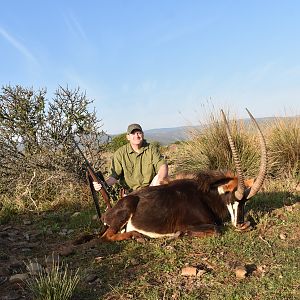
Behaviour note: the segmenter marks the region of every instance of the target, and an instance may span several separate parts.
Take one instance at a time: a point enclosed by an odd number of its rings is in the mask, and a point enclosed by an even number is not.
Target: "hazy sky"
[[[292,115],[300,114],[300,1],[208,0],[78,0],[1,0],[0,35],[0,85],[19,84],[26,87],[47,88],[48,99],[52,97],[59,85],[72,88],[80,87],[94,102],[98,117],[104,124],[103,129],[109,133],[125,132],[128,123],[139,122],[145,129],[197,125],[209,107],[230,109],[237,117],[246,117],[245,106],[257,117]]]

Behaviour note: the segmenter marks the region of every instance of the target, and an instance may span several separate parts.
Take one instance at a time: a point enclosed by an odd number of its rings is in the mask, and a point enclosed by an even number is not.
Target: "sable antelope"
[[[219,226],[221,226],[229,212],[233,226],[240,229],[245,229],[249,226],[249,222],[244,223],[244,209],[246,201],[253,197],[261,188],[266,174],[267,160],[266,143],[260,128],[251,113],[247,111],[257,130],[260,138],[261,158],[259,173],[256,180],[244,180],[241,163],[236,150],[224,112],[221,110],[226,129],[228,139],[236,168],[237,176],[230,173],[223,173],[219,171],[212,171],[204,172],[185,178],[173,180],[166,184],[158,186],[151,186],[134,192],[119,200],[113,208],[109,208],[103,216],[103,221],[109,228],[102,234],[102,239],[114,241],[145,236],[154,238],[166,236],[176,236],[184,234],[199,237],[217,234]],[[119,233],[124,228],[125,232]]]

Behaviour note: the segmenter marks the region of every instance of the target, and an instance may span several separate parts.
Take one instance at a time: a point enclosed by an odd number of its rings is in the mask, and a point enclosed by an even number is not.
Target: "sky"
[[[111,135],[125,132],[129,123],[140,123],[144,130],[192,125],[202,122],[208,111],[218,112],[220,108],[227,109],[237,117],[246,118],[246,106],[256,117],[291,116],[300,115],[300,1],[253,0],[62,0],[0,0],[1,7],[0,28],[0,86],[11,85],[21,85],[35,90],[45,88],[49,99],[53,98],[55,90],[60,86],[75,89],[79,87],[93,101],[92,105],[103,125],[102,129]]]

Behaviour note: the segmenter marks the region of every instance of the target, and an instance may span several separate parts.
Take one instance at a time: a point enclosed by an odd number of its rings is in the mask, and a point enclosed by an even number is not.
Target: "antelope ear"
[[[253,186],[254,182],[254,181],[253,177],[252,179],[249,179],[245,180],[245,186],[249,188]]]
[[[234,180],[230,180],[227,184],[220,185],[218,188],[218,190],[219,194],[223,194],[227,192],[233,192],[237,186],[237,179],[232,179]]]

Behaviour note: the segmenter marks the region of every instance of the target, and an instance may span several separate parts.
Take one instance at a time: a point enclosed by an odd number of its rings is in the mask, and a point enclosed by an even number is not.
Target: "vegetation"
[[[270,124],[269,129],[268,137],[270,152],[270,172],[272,175],[277,177],[296,178],[300,179],[300,118],[283,120],[278,118],[274,123]]]
[[[36,91],[19,86],[13,87],[7,86],[2,88],[0,96],[0,156],[1,160],[0,169],[0,201],[5,211],[43,210],[47,206],[57,203],[57,199],[68,200],[69,203],[75,197],[81,199],[85,197],[86,189],[83,183],[84,173],[82,159],[76,150],[74,139],[83,148],[87,156],[96,169],[104,164],[101,155],[106,146],[103,142],[105,135],[100,129],[100,122],[96,117],[95,112],[89,112],[88,108],[92,101],[87,98],[85,94],[80,92],[79,88],[74,90],[59,87],[52,101],[46,100],[46,90]]]
[[[53,254],[50,264],[46,261],[48,265],[46,270],[42,267],[38,270],[36,275],[31,277],[26,283],[28,287],[32,292],[36,300],[69,300],[72,296],[77,285],[80,279],[79,272],[78,268],[74,273],[68,269],[68,265],[61,263]],[[28,271],[32,274],[32,267],[33,263],[29,262],[27,266]]]
[[[126,135],[127,135],[126,133],[122,133],[122,134],[117,135],[112,138],[110,143],[109,144],[109,150],[112,152],[114,152],[119,148],[124,145],[128,143],[128,141]]]
[[[299,120],[278,120],[263,127],[269,154],[268,175],[263,188],[255,198],[249,201],[247,208],[247,218],[252,222],[253,230],[242,233],[236,231],[226,222],[221,236],[202,239],[191,238],[146,240],[146,244],[133,241],[106,243],[77,244],[63,259],[75,271],[70,277],[58,271],[58,266],[52,268],[53,273],[42,273],[29,282],[27,299],[49,299],[43,291],[55,286],[56,296],[62,288],[55,285],[59,283],[70,288],[69,298],[76,300],[113,299],[237,299],[281,299],[300,299],[299,257],[300,253],[300,234],[298,229],[300,220],[299,189],[299,165],[300,137]],[[72,140],[74,136],[93,164],[104,169],[108,167],[102,157],[110,157],[112,151],[122,143],[122,136],[113,138],[108,149],[94,113],[88,111],[89,100],[77,90],[59,88],[52,102],[48,104],[45,91],[35,92],[31,89],[4,87],[0,100],[0,157],[5,163],[1,164],[0,229],[12,227],[24,231],[23,220],[30,219],[33,225],[24,229],[30,236],[38,233],[44,243],[29,255],[38,259],[64,246],[70,247],[69,243],[83,233],[93,234],[103,230],[98,221],[93,218],[95,211],[83,175],[82,161],[75,150]],[[195,132],[190,140],[162,149],[172,167],[170,172],[195,171],[201,169],[235,169],[224,128],[218,114],[212,113],[203,132]],[[230,123],[235,142],[247,177],[257,176],[260,157],[257,136],[253,126],[233,119]],[[0,258],[14,254],[20,259],[26,254],[8,247],[0,251]],[[190,276],[182,275],[182,269],[189,266],[195,268],[197,274]],[[237,277],[236,269],[241,266],[246,269],[246,277]],[[6,282],[2,287],[12,288]]]

